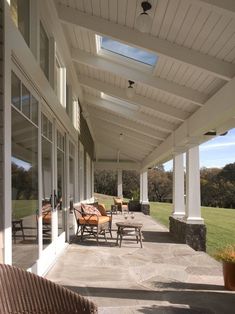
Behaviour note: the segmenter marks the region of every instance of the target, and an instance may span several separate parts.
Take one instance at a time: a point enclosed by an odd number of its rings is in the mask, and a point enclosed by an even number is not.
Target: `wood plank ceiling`
[[[151,0],[152,8],[149,12],[152,19],[152,25],[149,34],[144,35],[165,45],[170,45],[185,55],[185,63],[180,54],[172,57],[172,50],[163,54],[163,48],[158,55],[157,65],[148,68],[132,66],[131,62],[127,64],[118,58],[107,58],[97,53],[96,33],[91,23],[87,23],[87,28],[78,21],[70,23],[63,12],[69,9],[73,9],[68,13],[75,14],[85,13],[92,17],[97,17],[101,21],[112,22],[113,27],[125,26],[127,30],[136,30],[136,18],[141,12],[141,0],[55,0],[64,31],[73,60],[84,95],[84,107],[88,112],[96,144],[97,159],[116,159],[118,150],[121,158],[141,162],[187,119],[198,110],[219,90],[232,79],[235,73],[235,7],[228,10],[225,5],[230,2],[225,0],[224,8],[212,4],[219,1],[197,0]],[[128,85],[127,80],[132,78],[135,82],[135,97],[126,104],[125,91]],[[102,92],[116,98],[115,100],[102,98]],[[118,39],[120,34],[114,33],[114,39]],[[121,132],[124,140],[119,141]]]

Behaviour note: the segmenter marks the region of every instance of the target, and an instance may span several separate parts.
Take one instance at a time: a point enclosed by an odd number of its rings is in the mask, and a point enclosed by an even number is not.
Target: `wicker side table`
[[[117,232],[117,236],[116,245],[120,245],[118,246],[121,247],[123,236],[135,236],[138,244],[140,242],[141,249],[143,247],[142,240],[142,232],[141,230],[144,224],[132,222],[126,221],[128,222],[117,222],[116,224],[118,228]]]

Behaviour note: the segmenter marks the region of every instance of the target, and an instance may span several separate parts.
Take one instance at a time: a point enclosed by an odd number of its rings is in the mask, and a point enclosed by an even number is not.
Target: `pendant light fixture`
[[[126,94],[129,99],[133,97],[135,93],[133,85],[135,84],[135,82],[131,80],[128,80],[129,84],[129,85],[126,90]]]
[[[149,11],[152,7],[152,5],[147,1],[143,1],[141,4],[141,6],[143,10],[143,12],[137,17],[136,22],[136,26],[139,31],[145,33],[149,32],[151,27],[152,19],[150,15],[146,12]]]

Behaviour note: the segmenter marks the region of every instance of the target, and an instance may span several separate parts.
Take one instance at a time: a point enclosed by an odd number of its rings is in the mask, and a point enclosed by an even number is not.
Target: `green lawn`
[[[13,200],[12,203],[13,215],[12,215],[14,219],[18,219],[26,217],[26,216],[35,215],[38,207],[38,201],[36,200]]]
[[[235,244],[235,209],[214,208],[208,207],[202,207],[202,216],[205,220],[205,223],[207,227],[207,253],[213,256],[215,254],[216,250],[228,244]],[[168,227],[169,217],[172,211],[172,204],[167,203],[163,203],[151,202],[150,205],[151,212],[151,216],[159,222]],[[98,194],[97,193],[97,197],[100,203],[104,203],[106,206],[106,208],[110,208],[111,204],[113,204],[113,197],[104,195]]]

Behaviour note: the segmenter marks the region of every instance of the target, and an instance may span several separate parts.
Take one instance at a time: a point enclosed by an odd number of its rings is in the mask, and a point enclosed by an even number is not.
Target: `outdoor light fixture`
[[[126,91],[126,94],[129,99],[133,97],[135,93],[133,85],[135,84],[135,82],[130,80],[128,80],[129,84],[129,85]]]
[[[124,140],[123,139],[123,133],[120,133],[119,136],[120,141]]]
[[[147,1],[143,1],[141,4],[143,11],[137,18],[136,21],[136,25],[137,29],[141,32],[146,33],[150,31],[152,21],[151,16],[145,11],[149,11],[152,7],[152,5]]]

